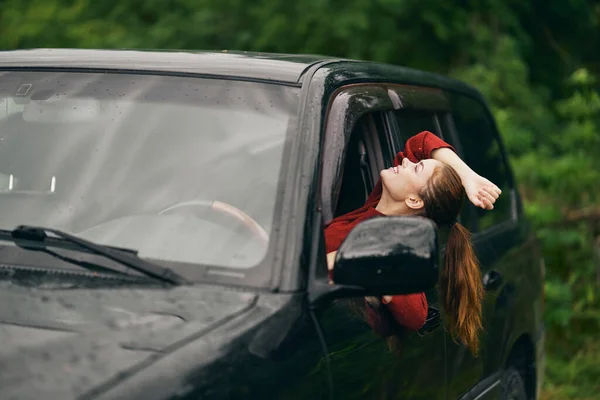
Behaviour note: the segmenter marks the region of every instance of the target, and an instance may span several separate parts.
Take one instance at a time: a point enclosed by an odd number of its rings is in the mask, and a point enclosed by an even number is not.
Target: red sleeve
[[[434,134],[428,131],[424,131],[408,139],[405,145],[404,152],[398,153],[394,160],[394,166],[399,165],[404,157],[408,158],[411,162],[417,162],[422,160],[431,158],[431,153],[435,150],[441,148],[449,148],[455,151],[453,147]]]
[[[391,313],[397,323],[411,330],[418,330],[423,326],[426,320],[428,311],[428,305],[426,297],[424,293],[393,296],[391,302],[384,305]]]
[[[338,250],[338,249],[349,233],[356,225],[365,220],[378,216],[384,216],[372,207],[364,206],[359,209],[359,214],[355,211],[338,217],[331,221],[325,229],[324,233],[326,248],[326,253],[329,253]]]
[[[428,131],[424,131],[406,140],[404,151],[397,154],[393,163],[395,167],[401,164],[403,158],[407,158],[414,163],[422,160],[431,158],[431,153],[435,150],[441,148],[449,148],[454,151],[456,150],[450,145],[434,134]],[[381,180],[379,179],[367,200],[367,204],[378,202],[382,192]]]
[[[427,300],[424,293],[413,294],[393,296],[391,303],[381,305],[386,308],[386,311],[376,310],[370,307],[365,300],[365,304],[367,321],[375,333],[381,336],[386,337],[396,334],[399,325],[410,330],[415,331],[421,328],[424,324],[427,318],[428,306]],[[390,320],[389,316],[393,317]]]

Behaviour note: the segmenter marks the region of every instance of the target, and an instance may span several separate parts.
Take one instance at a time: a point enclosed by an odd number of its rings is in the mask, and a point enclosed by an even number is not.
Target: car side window
[[[400,142],[403,150],[404,143],[411,137],[423,131],[429,131],[441,137],[441,130],[435,113],[431,111],[425,111],[410,109],[402,109],[393,112],[397,125]]]
[[[322,148],[322,161],[320,181],[320,204],[325,225],[344,210],[353,208],[360,201],[356,200],[338,208],[338,204],[343,195],[350,193],[352,198],[362,200],[360,206],[364,205],[364,193],[371,190],[373,185],[379,178],[379,173],[389,159],[389,147],[390,141],[380,135],[387,125],[388,121],[384,116],[386,112],[394,107],[394,103],[390,97],[388,90],[380,84],[367,85],[361,84],[339,89],[335,92],[328,109]],[[365,184],[361,185],[354,184],[354,190],[346,188],[342,191],[342,186],[352,178],[364,180]],[[345,174],[346,167],[355,169],[354,173]],[[362,135],[362,140],[351,139],[355,134]],[[349,156],[359,162],[350,165]]]
[[[478,101],[464,95],[451,95],[452,118],[460,144],[465,162],[477,173],[493,182],[502,190],[502,194],[496,202],[492,211],[487,211],[477,207],[479,230],[484,230],[511,219],[513,209],[511,191],[512,187],[510,173],[497,138],[496,132],[493,122],[484,105]]]

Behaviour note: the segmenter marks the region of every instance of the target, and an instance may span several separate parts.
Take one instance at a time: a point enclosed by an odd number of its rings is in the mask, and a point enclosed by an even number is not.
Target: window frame
[[[333,219],[341,186],[349,141],[356,125],[365,115],[388,111],[399,107],[398,100],[388,89],[389,83],[368,83],[352,84],[338,88],[331,97],[326,116],[326,123],[322,148],[322,160],[320,168],[319,193],[318,201],[323,216],[323,220],[326,224]],[[389,132],[385,132],[383,138],[378,129],[380,126],[387,128],[384,118],[381,125],[373,114],[374,122],[369,124],[371,129],[375,129],[384,163],[388,160],[382,140],[385,136],[389,136]],[[390,142],[388,137],[386,143]]]

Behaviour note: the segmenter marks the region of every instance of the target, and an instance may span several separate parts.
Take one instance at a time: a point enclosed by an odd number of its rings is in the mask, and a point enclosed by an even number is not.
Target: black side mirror
[[[421,217],[378,217],[361,222],[349,233],[337,252],[333,271],[333,280],[335,284],[362,287],[367,295],[387,295],[417,293],[431,289],[437,284],[439,275],[439,249],[436,226],[431,220]]]

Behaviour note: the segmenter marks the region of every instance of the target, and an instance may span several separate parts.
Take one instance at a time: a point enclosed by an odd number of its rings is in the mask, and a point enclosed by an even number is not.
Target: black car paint
[[[60,288],[59,284],[44,288],[24,288],[11,282],[3,282],[0,296],[4,305],[0,313],[3,340],[0,379],[2,398],[15,398],[24,399],[44,395],[48,398],[75,398],[117,376],[125,376],[189,341],[201,337],[212,329],[246,312],[256,304],[257,295],[250,293],[224,291],[220,288],[183,286],[171,289],[157,287],[113,289],[107,281],[108,288]],[[19,307],[5,307],[12,303]]]
[[[543,358],[540,303],[541,281],[537,267],[538,249],[520,211],[504,231],[473,236],[484,273],[493,269],[501,273],[502,283],[490,291],[486,306],[494,311],[488,326],[484,353],[480,359],[471,359],[462,346],[453,346],[440,328],[428,336],[408,335],[403,343],[402,365],[384,341],[375,337],[357,315],[336,313],[336,307],[348,300],[333,301],[331,308],[320,305],[330,290],[322,284],[325,279],[322,217],[317,203],[322,136],[330,98],[340,88],[351,84],[388,82],[436,88],[462,93],[485,103],[480,93],[465,84],[441,76],[394,66],[318,57],[273,56],[266,54],[199,54],[62,50],[32,50],[0,53],[0,69],[50,69],[181,75],[264,81],[280,84],[302,85],[297,127],[284,156],[288,162],[281,175],[287,181],[276,220],[287,219],[273,242],[273,274],[270,287],[263,290],[227,287],[227,281],[171,289],[118,286],[112,289],[26,290],[15,286],[0,291],[4,304],[20,304],[17,308],[4,307],[1,326],[36,331],[29,343],[21,333],[2,331],[2,398],[40,398],[142,398],[146,399],[213,398],[361,398],[361,378],[379,383],[378,394],[386,398],[395,388],[411,398],[456,398],[472,388],[464,397],[468,399],[497,386],[497,379],[516,348],[532,347],[532,375],[541,374],[535,364]],[[163,316],[181,324],[155,331],[134,321],[145,315]],[[107,308],[114,303],[131,315],[134,324],[127,327]],[[77,316],[70,324],[57,324],[52,313],[71,312]],[[86,318],[85,307],[97,307],[95,318]],[[447,348],[427,348],[427,342],[444,343]],[[48,332],[58,335],[58,342],[44,341]],[[357,351],[335,352],[349,346]],[[6,270],[15,271],[15,266],[2,266]],[[413,381],[398,381],[403,376]],[[364,338],[356,343],[357,334]],[[372,365],[361,364],[368,359]]]

